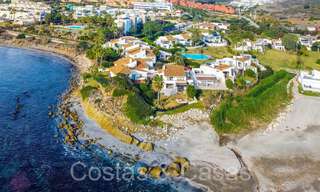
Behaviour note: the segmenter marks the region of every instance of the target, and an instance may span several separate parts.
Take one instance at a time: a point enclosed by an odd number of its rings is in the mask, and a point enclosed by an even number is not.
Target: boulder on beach
[[[149,174],[152,178],[159,179],[162,175],[163,174],[162,169],[158,166],[151,168],[149,172]]]
[[[174,163],[177,163],[180,167],[181,171],[180,174],[182,174],[186,171],[190,169],[190,162],[187,158],[183,157],[176,157]]]
[[[138,145],[138,147],[145,151],[149,152],[154,150],[154,144],[149,142],[140,142]]]
[[[142,175],[146,175],[148,171],[148,168],[144,167],[140,167],[138,171],[139,174]]]
[[[165,173],[167,176],[176,177],[180,176],[181,174],[181,168],[179,164],[172,162],[174,163],[172,163],[166,168]]]
[[[139,140],[132,136],[131,135],[131,139],[130,144],[135,145],[137,145],[141,142]]]

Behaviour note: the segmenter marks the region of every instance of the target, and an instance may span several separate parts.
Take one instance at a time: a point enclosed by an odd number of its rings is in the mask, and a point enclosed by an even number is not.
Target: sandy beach
[[[295,90],[294,99],[288,108],[286,113],[282,113],[266,130],[262,130],[248,135],[239,140],[235,146],[240,150],[250,169],[255,172],[260,182],[261,191],[320,191],[320,112],[320,97],[313,97],[301,95]]]

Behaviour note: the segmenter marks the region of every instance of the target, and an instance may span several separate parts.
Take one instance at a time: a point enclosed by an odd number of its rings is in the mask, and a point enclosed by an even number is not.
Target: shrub
[[[258,70],[259,81],[260,80],[264,79],[272,75],[273,73],[273,71],[271,67],[267,66],[265,66],[266,70],[262,71],[261,72],[260,68],[258,68],[259,72]]]
[[[281,106],[288,101],[290,97],[288,94],[287,87],[288,83],[293,76],[287,72],[283,71],[279,71],[273,75],[261,81],[256,87],[252,89],[249,93],[242,97],[230,97],[225,100],[221,103],[219,107],[212,111],[211,116],[211,121],[214,126],[219,133],[225,133],[236,132],[242,129],[246,128],[250,128],[252,122],[266,122],[270,121]]]
[[[316,63],[320,65],[320,59],[317,59]]]
[[[246,83],[245,79],[241,76],[237,78],[236,81],[236,86],[240,89],[244,89],[246,87]]]
[[[118,97],[123,96],[129,93],[128,92],[128,91],[124,89],[121,89],[117,88],[113,91],[112,96],[114,97]]]
[[[117,85],[115,86],[121,89],[128,89],[132,88],[133,85],[132,84],[127,76],[120,74],[121,75],[117,75],[117,76],[112,78],[112,81]]]
[[[200,63],[198,63],[189,59],[184,59],[185,65],[188,66],[193,67],[191,68],[196,68],[200,67]]]
[[[141,96],[136,93],[132,93],[128,95],[128,97],[127,102],[125,108],[125,112],[128,118],[132,121],[136,123],[145,123],[148,117],[155,113],[154,112],[154,111],[150,105],[144,101],[144,100]]]
[[[226,85],[228,89],[233,89],[234,88],[234,84],[232,80],[231,79],[227,79],[226,81]]]
[[[187,90],[187,95],[189,98],[193,98],[197,96],[197,91],[195,87],[191,85],[189,85],[188,84],[187,88],[186,92]]]
[[[85,82],[92,77],[90,73],[84,73],[83,72],[82,77]]]
[[[256,77],[256,73],[251,69],[247,69],[245,72],[245,76],[255,78]]]
[[[80,90],[80,94],[81,94],[83,100],[87,99],[90,95],[92,91],[96,89],[95,87],[90,86],[86,86],[84,87]]]
[[[139,85],[139,89],[141,93],[145,99],[146,101],[147,99],[148,103],[152,103],[153,101],[156,97],[156,95],[154,91],[153,91],[150,83],[142,83],[140,84]]]
[[[16,38],[19,39],[25,39],[26,37],[27,36],[23,33],[19,33],[21,34],[18,34]]]
[[[104,87],[107,87],[109,85],[109,81],[101,74],[96,74],[98,75],[93,76],[94,80],[96,81]]]

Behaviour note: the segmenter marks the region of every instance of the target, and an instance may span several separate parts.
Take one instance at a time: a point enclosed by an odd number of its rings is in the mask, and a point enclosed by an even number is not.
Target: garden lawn
[[[275,70],[286,69],[297,69],[297,58],[296,54],[288,52],[284,52],[275,50],[267,50],[266,52],[261,54],[257,54],[257,58],[258,58],[261,64],[269,66],[273,69]],[[320,59],[320,53],[316,52],[308,52],[309,56],[301,56],[303,63],[303,68],[306,69],[316,69],[320,70],[320,65],[316,63],[317,59]]]

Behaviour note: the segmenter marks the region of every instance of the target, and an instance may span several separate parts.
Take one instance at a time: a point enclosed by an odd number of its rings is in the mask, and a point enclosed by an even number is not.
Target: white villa
[[[226,90],[227,88],[225,82],[225,77],[223,72],[219,70],[208,65],[202,65],[198,68],[194,68],[190,71],[190,75],[193,81],[193,85],[198,89],[211,90]]]
[[[203,22],[201,23],[193,24],[193,27],[196,28],[203,30],[207,30],[212,31],[217,30],[221,30],[223,31],[228,30],[229,26],[230,25],[225,23],[209,22]]]
[[[25,0],[11,0],[11,4],[0,4],[0,21],[12,21],[16,24],[23,25],[32,24],[36,22],[39,22],[44,21],[46,14],[49,14],[51,11],[51,7],[48,5],[42,2],[36,2]]]
[[[236,52],[237,51],[245,52],[252,51],[264,52],[264,46],[260,44],[256,44],[256,43],[251,41],[248,39],[246,39],[237,46],[235,48]]]
[[[272,40],[272,48],[277,50],[284,51],[286,50],[284,45],[283,44],[281,39],[274,39],[276,40]]]
[[[299,82],[301,83],[303,90],[308,91],[320,92],[320,71],[314,70],[310,72],[308,72],[304,71],[300,73],[299,78]]]
[[[241,73],[247,70],[247,69],[251,69],[256,72],[257,72],[257,67],[261,68],[263,71],[264,67],[260,65],[258,60],[253,58],[251,55],[247,54],[242,54],[238,56],[233,56],[232,58],[228,58],[218,59],[215,62],[211,63],[211,66],[220,71],[225,75],[225,78],[230,79],[234,81],[236,78],[237,74]]]
[[[318,40],[316,36],[306,35],[308,36],[303,36],[299,37],[298,43],[304,46],[310,51],[312,46],[315,42],[320,41],[320,40]]]
[[[104,44],[104,47],[109,47],[123,51],[122,52],[123,57],[118,60],[114,62],[114,65],[106,70],[110,72],[111,77],[117,76],[119,74],[124,74],[128,75],[130,79],[138,83],[152,78],[155,74],[154,66],[157,60],[157,58],[153,51],[151,47],[142,41],[134,37],[129,36],[125,36],[118,39],[112,40]]]
[[[228,42],[224,39],[222,37],[218,32],[213,32],[215,33],[202,33],[203,37],[202,40],[207,46],[212,47],[220,47],[227,46],[228,44]]]
[[[244,52],[253,51],[264,52],[266,47],[270,46],[270,48],[282,51],[285,51],[285,48],[283,44],[281,39],[276,39],[272,40],[264,38],[259,38],[261,39],[258,39],[254,42],[247,39],[245,40],[237,46],[236,46],[235,50]]]
[[[184,46],[188,47],[192,46],[193,43],[191,39],[191,34],[189,33],[181,33],[183,34],[174,35],[162,36],[160,37],[155,41],[156,45],[157,45],[163,48],[167,49],[171,49],[176,44],[180,44]]]
[[[165,95],[168,96],[174,95],[178,93],[178,92],[182,92],[186,89],[187,85],[187,79],[186,72],[184,66],[172,64],[167,64],[163,66],[160,76],[161,75],[163,78],[163,88],[161,92]]]

